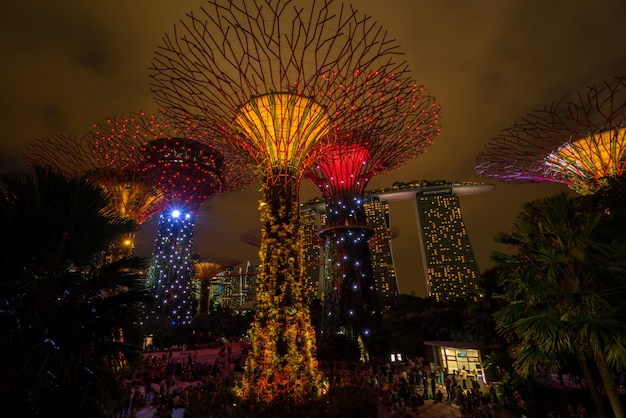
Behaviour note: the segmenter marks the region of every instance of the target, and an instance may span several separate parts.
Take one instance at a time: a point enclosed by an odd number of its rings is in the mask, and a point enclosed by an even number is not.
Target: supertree
[[[566,96],[562,99],[546,106],[541,110],[532,111],[490,140],[485,150],[476,157],[475,170],[478,174],[505,182],[517,183],[546,182],[564,183],[580,194],[589,194],[604,186],[608,178],[621,176],[626,166],[624,155],[626,147],[626,79],[621,76]]]
[[[252,160],[265,184],[260,205],[262,231],[261,262],[255,319],[251,331],[251,350],[247,358],[240,395],[249,402],[297,404],[320,393],[323,384],[315,356],[315,334],[301,296],[302,256],[299,222],[298,192],[303,173],[334,140],[336,130],[361,129],[372,136],[388,124],[403,121],[403,135],[412,135],[423,128],[413,119],[419,86],[409,78],[406,61],[397,60],[399,47],[380,26],[354,9],[331,1],[309,2],[309,8],[297,6],[290,0],[211,0],[196,13],[188,13],[158,47],[152,65],[153,89],[156,100],[169,114],[188,117],[216,131],[212,138],[244,153]]]
[[[203,202],[219,193],[238,190],[250,185],[254,179],[245,168],[246,164],[235,154],[199,141],[207,132],[185,119],[168,118],[162,113],[131,112],[116,118],[106,118],[94,126],[94,135],[100,149],[109,151],[105,154],[109,160],[142,160],[143,169],[162,193],[164,201],[164,210],[160,211],[158,230],[148,275],[148,283],[154,293],[156,303],[153,315],[167,318],[173,326],[188,325],[195,311],[191,280],[193,243],[196,213]]]
[[[102,151],[93,140],[92,133],[81,136],[71,135],[59,135],[43,138],[28,145],[23,154],[27,167],[43,166],[50,168],[70,177],[85,176],[102,188],[109,198],[109,203],[107,207],[109,214],[134,221],[138,228],[146,221],[161,210],[163,203],[163,194],[145,173],[142,159],[116,159],[106,158]],[[115,243],[111,253],[114,257],[132,254],[134,246],[134,232],[123,238],[123,242]]]
[[[227,269],[237,265],[242,261],[229,257],[209,257],[196,260],[193,264],[194,276],[197,282],[198,294],[198,314],[209,314],[211,294],[210,289],[211,280],[217,275]]]
[[[347,338],[351,341],[359,344],[361,360],[366,360],[370,354],[376,354],[375,343],[376,331],[381,313],[374,277],[368,240],[374,235],[374,228],[367,225],[364,203],[365,190],[372,177],[394,169],[425,151],[439,133],[439,108],[429,96],[415,93],[407,96],[407,100],[419,98],[415,105],[419,109],[413,116],[423,128],[410,135],[401,135],[405,123],[388,123],[384,130],[379,130],[376,136],[364,135],[360,131],[339,133],[339,142],[326,151],[306,172],[305,176],[318,186],[326,203],[326,224],[319,234],[325,241],[324,308],[320,344],[337,351],[335,340]]]

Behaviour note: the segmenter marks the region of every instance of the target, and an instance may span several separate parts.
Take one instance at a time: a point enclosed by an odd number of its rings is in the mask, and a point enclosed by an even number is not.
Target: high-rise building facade
[[[387,201],[381,199],[377,196],[368,196],[364,202],[364,208],[366,215],[368,226],[374,229],[373,237],[370,240],[370,253],[374,280],[377,292],[383,308],[389,307],[389,300],[396,297],[399,291],[395,267],[392,254],[390,230],[389,205]]]
[[[475,299],[479,292],[478,280],[481,275],[476,261],[465,225],[462,218],[459,200],[452,187],[431,189],[427,188],[416,193],[416,206],[418,226],[422,248],[422,253],[425,269],[426,286],[428,295],[440,301],[446,301],[453,300],[459,297]]]
[[[301,209],[300,220],[300,224],[303,247],[303,266],[304,272],[303,289],[302,294],[306,301],[308,302],[321,296],[324,272],[323,251],[323,243],[319,235],[319,227],[325,222],[325,214],[319,211],[316,206]]]

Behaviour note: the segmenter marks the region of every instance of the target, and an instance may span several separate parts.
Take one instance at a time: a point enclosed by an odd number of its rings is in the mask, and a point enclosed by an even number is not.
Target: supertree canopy
[[[486,150],[479,154],[475,163],[475,171],[479,174],[502,181],[516,183],[539,182],[554,182],[567,184],[571,188],[581,194],[590,194],[605,185],[606,179],[622,175],[626,166],[624,155],[626,148],[626,77],[616,77],[597,86],[591,86],[573,95],[568,95],[559,101],[527,115],[504,130],[487,144]]]
[[[155,293],[156,303],[154,315],[168,318],[173,325],[185,325],[190,322],[195,310],[191,279],[192,271],[192,255],[195,219],[198,208],[208,199],[218,193],[241,189],[251,184],[253,178],[235,153],[197,141],[207,133],[188,120],[168,119],[161,113],[151,114],[131,112],[118,118],[107,118],[95,126],[95,134],[99,148],[109,160],[139,160],[143,162],[144,172],[151,179],[163,195],[164,209],[161,213],[148,278],[149,283]]]
[[[396,134],[403,129],[403,125],[388,123],[386,132],[378,131],[379,136],[364,135],[358,131],[338,134],[339,142],[330,147],[304,174],[319,187],[326,204],[326,224],[320,234],[325,241],[326,262],[324,278],[324,310],[320,344],[327,350],[333,350],[335,340],[347,337],[360,346],[360,358],[364,360],[375,351],[374,343],[377,325],[381,314],[375,283],[368,241],[375,231],[367,225],[364,203],[364,192],[372,177],[398,167],[415,156],[425,151],[439,132],[439,111],[432,98],[423,95],[417,105],[422,109],[414,115],[423,119],[421,124],[430,128],[421,130],[418,136],[403,136]]]
[[[163,195],[146,174],[144,168],[142,159],[117,159],[103,158],[102,149],[98,147],[91,133],[80,137],[72,135],[61,135],[44,138],[29,144],[24,151],[24,156],[27,166],[32,168],[39,165],[51,168],[69,177],[85,176],[103,189],[110,199],[107,209],[110,214],[134,221],[138,227],[155,214],[161,210],[163,203]],[[131,255],[134,245],[134,233],[124,238],[123,242],[115,243],[117,248],[112,249],[119,255]]]
[[[389,124],[402,126],[397,136],[419,136],[423,129],[429,129],[417,115],[423,109],[418,105],[422,88],[410,79],[405,61],[398,60],[398,46],[379,25],[353,8],[332,1],[310,2],[303,8],[291,0],[210,0],[199,11],[187,14],[158,48],[152,64],[153,90],[157,102],[170,114],[189,118],[215,132],[210,138],[242,152],[254,163],[258,173],[266,181],[260,207],[262,226],[261,263],[255,320],[251,332],[251,351],[247,358],[241,390],[242,397],[251,402],[273,403],[277,401],[295,404],[320,393],[323,385],[315,357],[315,334],[301,296],[302,256],[299,222],[298,191],[303,172],[336,140],[338,130],[360,130],[369,135],[375,135]]]
[[[210,285],[215,276],[227,269],[240,263],[240,260],[227,257],[210,257],[206,258],[195,260],[193,267],[195,279],[197,283],[198,303],[198,314],[209,314],[211,296],[210,293]]]

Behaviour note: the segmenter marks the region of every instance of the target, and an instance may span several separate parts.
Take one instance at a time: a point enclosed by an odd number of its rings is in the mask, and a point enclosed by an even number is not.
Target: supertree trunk
[[[375,353],[374,343],[377,326],[380,319],[380,310],[377,293],[375,289],[371,259],[368,241],[373,232],[370,228],[353,226],[336,228],[328,230],[324,233],[326,251],[329,262],[326,268],[324,310],[322,327],[323,331],[320,343],[326,348],[332,348],[338,336],[345,336],[348,341],[358,342],[361,349],[360,360],[365,361],[370,355]],[[346,347],[345,355],[350,357],[349,347]]]
[[[262,269],[258,277],[257,308],[251,331],[251,350],[247,358],[242,384],[242,396],[250,402],[271,404],[277,402],[293,405],[319,395],[323,385],[315,356],[315,332],[310,322],[309,311],[303,303],[301,292],[302,274],[302,249],[299,230],[298,179],[289,173],[277,173],[273,183],[268,182],[265,191],[265,199],[261,203],[262,239],[260,253]]]

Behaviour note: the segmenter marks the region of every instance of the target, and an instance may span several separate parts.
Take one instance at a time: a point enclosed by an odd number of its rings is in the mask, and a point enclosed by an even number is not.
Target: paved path
[[[423,406],[419,407],[418,411],[412,413],[412,417],[443,418],[461,418],[460,408],[451,402],[447,401],[436,403],[432,400],[426,400]],[[378,418],[389,418],[391,414],[388,408],[379,402],[378,407]],[[519,418],[519,415],[518,415],[506,410],[501,410],[496,418]],[[404,418],[401,414],[397,417]]]

